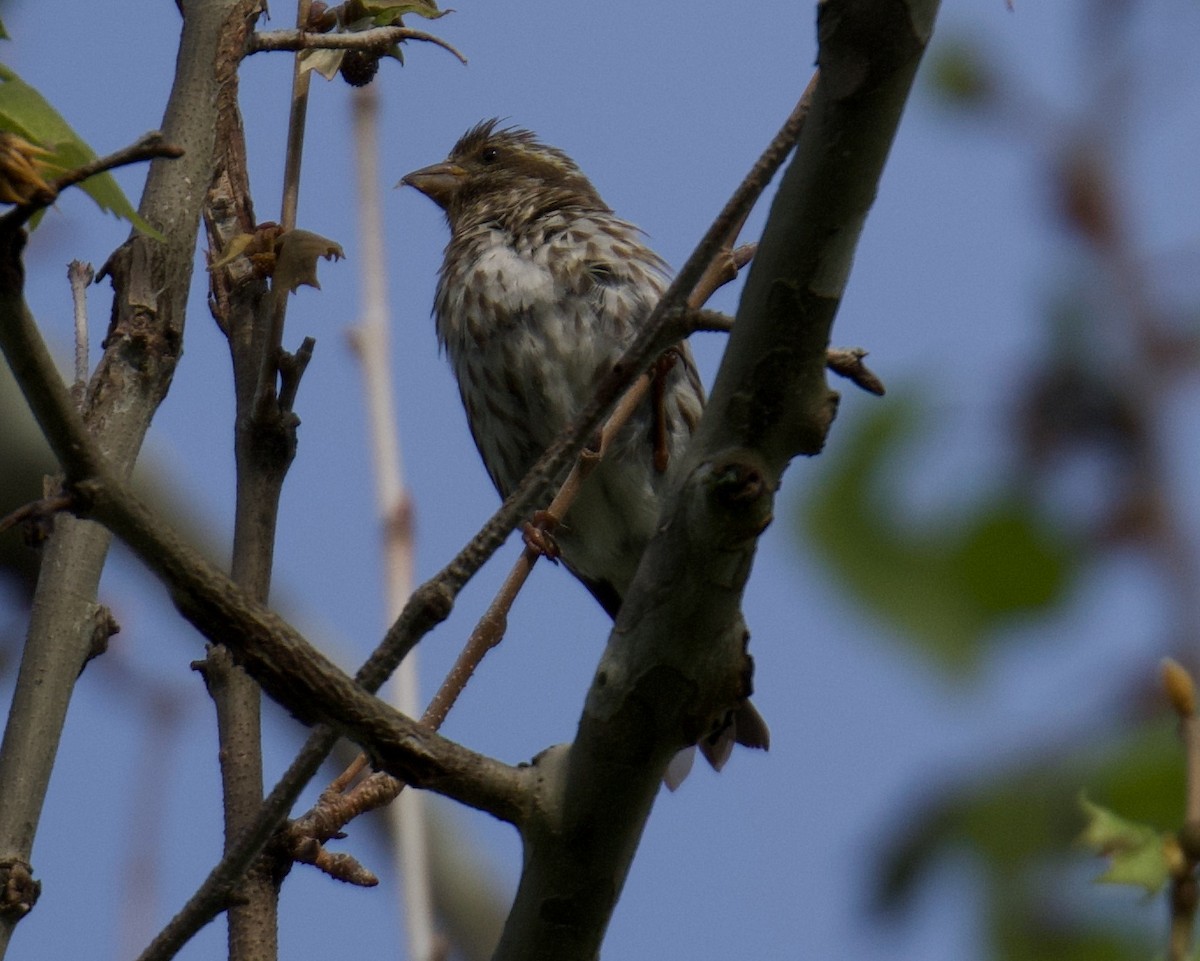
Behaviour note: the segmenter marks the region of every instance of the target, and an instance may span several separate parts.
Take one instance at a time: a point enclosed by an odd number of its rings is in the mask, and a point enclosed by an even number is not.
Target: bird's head
[[[493,211],[517,212],[531,218],[554,209],[571,206],[608,211],[597,192],[575,163],[561,150],[541,143],[531,131],[515,128],[499,128],[499,119],[482,121],[466,132],[455,145],[445,161],[409,173],[399,182],[417,189],[439,205],[446,213],[452,227],[463,220],[464,214]]]

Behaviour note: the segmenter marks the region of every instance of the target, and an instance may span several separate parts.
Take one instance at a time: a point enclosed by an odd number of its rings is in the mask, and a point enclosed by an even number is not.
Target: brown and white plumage
[[[446,161],[411,173],[403,179],[443,207],[452,233],[439,277],[434,309],[438,337],[453,366],[476,445],[499,494],[507,497],[538,458],[583,409],[666,289],[669,268],[642,241],[639,229],[615,216],[571,158],[522,129],[501,129],[495,119],[476,125],[458,141]],[[668,467],[660,472],[654,466],[654,411],[645,402],[619,435],[554,534],[564,562],[614,618],[657,524],[660,502],[702,412],[703,392],[689,348],[683,343],[662,391]],[[738,741],[765,748],[767,728],[748,703],[735,720]]]

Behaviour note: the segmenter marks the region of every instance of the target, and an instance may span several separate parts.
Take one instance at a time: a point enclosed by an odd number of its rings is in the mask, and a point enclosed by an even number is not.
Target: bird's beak
[[[397,186],[407,185],[413,187],[431,199],[443,209],[447,207],[464,182],[467,174],[466,170],[458,165],[447,161],[422,168],[405,175]]]

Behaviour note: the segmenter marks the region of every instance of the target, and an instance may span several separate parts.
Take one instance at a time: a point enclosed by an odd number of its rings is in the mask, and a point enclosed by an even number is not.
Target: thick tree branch
[[[819,11],[819,79],[797,151],[782,183],[750,274],[720,373],[689,454],[680,489],[665,507],[660,533],[651,544],[620,614],[588,697],[575,741],[556,777],[544,777],[535,820],[524,828],[525,869],[496,959],[594,960],[666,766],[677,748],[701,735],[750,692],[746,632],[738,607],[758,536],[769,521],[780,474],[794,455],[819,452],[832,418],[834,397],[823,376],[831,324],[842,295],[854,249],[936,13],[936,0],[825,0]]]

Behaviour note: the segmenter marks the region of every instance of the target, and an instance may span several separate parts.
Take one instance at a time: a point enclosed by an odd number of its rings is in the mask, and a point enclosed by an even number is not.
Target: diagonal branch
[[[518,822],[524,817],[520,772],[469,750],[426,730],[377,699],[325,658],[282,618],[253,601],[240,587],[196,553],[143,505],[123,479],[116,476],[86,430],[54,368],[52,359],[20,295],[0,277],[0,345],[28,397],[41,426],[67,473],[67,485],[92,516],[106,525],[170,588],[182,615],[210,640],[225,644],[264,690],[306,724],[325,723],[371,752],[380,768],[414,785],[440,792],[506,820]],[[40,382],[40,391],[28,389],[28,381]]]

